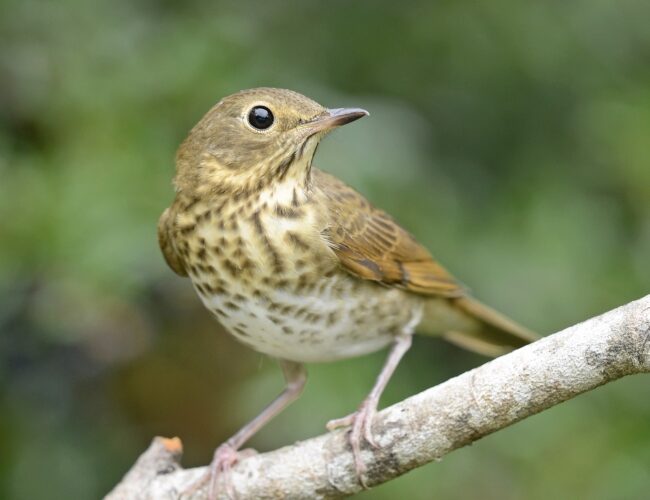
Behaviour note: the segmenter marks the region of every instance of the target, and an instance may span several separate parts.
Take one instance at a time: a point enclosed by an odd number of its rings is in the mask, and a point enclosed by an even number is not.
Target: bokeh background
[[[227,336],[200,305],[189,284],[166,268],[156,243],[156,218],[171,201],[174,151],[189,129],[221,97],[243,88],[265,85],[296,89],[331,107],[362,106],[371,116],[326,138],[315,164],[343,178],[394,215],[483,300],[540,332],[549,333],[649,293],[650,269],[650,1],[575,0],[571,2],[465,1],[254,2],[123,0],[1,0],[0,17],[0,498],[96,499],[109,491],[155,435],[181,436],[188,466],[208,463],[213,448],[259,411],[283,385],[276,363],[248,350]],[[616,382],[523,422],[359,497],[369,499],[446,499],[647,498],[650,481],[650,401],[647,375]],[[263,451],[322,433],[325,421],[352,411],[368,391],[384,359],[384,352],[359,359],[310,367],[310,380],[304,397],[259,434],[250,444]],[[486,361],[435,339],[418,339],[388,388],[383,405],[397,401]]]

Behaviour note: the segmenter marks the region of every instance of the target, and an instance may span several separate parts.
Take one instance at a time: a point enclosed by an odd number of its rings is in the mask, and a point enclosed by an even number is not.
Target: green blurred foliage
[[[252,416],[282,387],[275,364],[233,342],[205,312],[188,284],[167,270],[157,248],[155,229],[158,215],[172,199],[173,151],[193,124],[220,97],[243,88],[266,85],[296,89],[331,107],[363,106],[372,116],[330,136],[321,147],[316,164],[340,176],[397,217],[482,299],[545,334],[646,294],[650,280],[650,5],[646,0],[550,2],[384,1],[276,2],[3,0],[0,8],[0,498],[98,498],[113,486],[155,434],[182,436],[188,466],[208,462],[212,449]],[[636,377],[607,386],[519,424],[386,485],[363,494],[361,498],[616,499],[646,498],[650,479],[650,403],[646,377]],[[361,359],[310,367],[311,380],[304,397],[252,440],[263,451],[320,433],[326,420],[350,412],[368,391],[385,355],[379,353]],[[432,339],[419,339],[389,387],[383,404],[394,402],[483,362],[481,358]]]

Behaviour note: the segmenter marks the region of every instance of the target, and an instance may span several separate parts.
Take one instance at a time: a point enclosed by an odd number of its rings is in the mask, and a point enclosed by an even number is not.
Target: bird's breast
[[[253,349],[275,357],[302,362],[324,361],[356,356],[377,350],[388,344],[412,316],[410,295],[396,289],[388,289],[352,276],[341,270],[335,257],[320,233],[320,218],[317,208],[304,204],[275,205],[267,202],[261,206],[223,207],[218,214],[207,217],[200,215],[191,236],[184,245],[186,265],[194,286],[204,304],[236,338]]]

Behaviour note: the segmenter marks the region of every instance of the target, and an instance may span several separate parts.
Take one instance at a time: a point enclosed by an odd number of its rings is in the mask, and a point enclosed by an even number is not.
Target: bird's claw
[[[352,425],[356,412],[348,415],[337,419],[333,419],[327,422],[326,427],[327,431],[332,431],[336,429],[344,427],[348,427]]]
[[[213,459],[206,473],[201,477],[185,491],[181,494],[181,498],[190,496],[208,484],[208,491],[207,498],[210,500],[216,500],[219,492],[218,484],[221,480],[228,498],[235,499],[236,495],[230,472],[233,466],[241,460],[250,456],[257,454],[256,450],[250,449],[239,451],[228,443],[224,443],[215,450]]]
[[[377,449],[379,447],[372,433],[372,425],[376,412],[376,402],[366,399],[359,408],[359,410],[347,416],[329,421],[326,425],[327,429],[331,431],[337,428],[351,426],[348,439],[352,449],[356,473],[361,486],[365,489],[369,489],[365,476],[367,469],[361,458],[361,442],[363,438],[371,447]]]

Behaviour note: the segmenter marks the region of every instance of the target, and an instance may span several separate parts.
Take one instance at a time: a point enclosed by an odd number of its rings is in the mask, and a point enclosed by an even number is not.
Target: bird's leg
[[[307,376],[305,367],[301,364],[280,359],[280,365],[283,371],[286,382],[286,386],[282,393],[272,402],[256,417],[215,450],[213,459],[208,472],[203,476],[183,494],[189,496],[209,482],[208,498],[211,500],[216,499],[218,491],[217,486],[219,477],[223,477],[225,486],[230,497],[235,497],[233,487],[228,476],[231,468],[243,455],[247,450],[243,452],[237,452],[248,440],[277,415],[298,398],[304,387]]]
[[[377,410],[380,397],[404,354],[408,351],[412,342],[412,329],[404,330],[406,331],[396,338],[388,356],[371,392],[364,400],[357,411],[345,417],[328,422],[327,429],[331,430],[344,426],[352,426],[349,436],[349,440],[353,453],[356,471],[360,482],[364,488],[368,488],[364,475],[366,468],[361,459],[361,439],[365,439],[374,449],[378,447],[372,433],[372,423]]]

